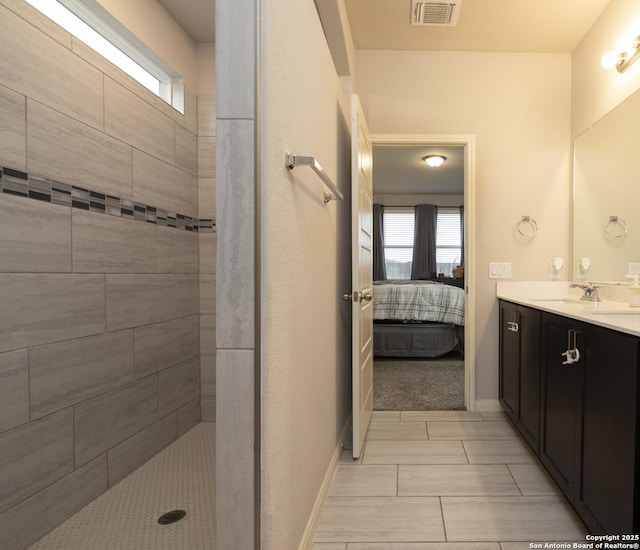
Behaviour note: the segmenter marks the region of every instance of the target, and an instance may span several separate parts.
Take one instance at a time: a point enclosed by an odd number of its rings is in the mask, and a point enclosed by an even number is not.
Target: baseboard
[[[475,408],[477,412],[501,412],[502,410],[499,400],[485,400],[477,399],[475,403],[476,407]]]
[[[319,491],[300,543],[297,550],[311,550],[316,529],[320,521],[322,512],[327,495],[336,472],[339,459],[342,452],[343,441],[350,430],[352,421],[350,416],[344,427],[337,446],[334,451],[322,484]]]

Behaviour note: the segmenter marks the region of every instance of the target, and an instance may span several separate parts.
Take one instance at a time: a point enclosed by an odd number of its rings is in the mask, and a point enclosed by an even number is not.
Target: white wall
[[[262,547],[266,550],[297,549],[349,414],[350,396],[350,305],[339,297],[350,289],[350,201],[323,203],[324,184],[309,168],[285,169],[285,152],[316,156],[323,167],[348,198],[350,194],[350,148],[349,115],[313,0],[278,0],[265,5],[264,92],[262,220],[262,408]]]
[[[476,228],[476,265],[468,268],[476,270],[476,399],[498,399],[498,315],[494,280],[488,280],[488,262],[507,261],[513,264],[513,280],[548,280],[548,263],[553,256],[569,257],[569,210],[571,65],[569,54],[527,54],[448,52],[356,51],[356,90],[360,95],[372,134],[472,134],[476,136]],[[539,230],[537,237],[529,243],[519,242],[513,235],[514,226],[524,214],[537,219]]]
[[[617,37],[630,32],[631,24],[635,18],[640,17],[640,0],[612,0],[590,31],[573,53],[572,58],[572,136],[576,137],[636,90],[640,87],[640,60],[623,73],[619,74],[615,68],[605,69],[601,66],[600,59],[605,52],[614,49]]]
[[[199,94],[215,94],[215,44],[195,44],[195,53],[198,72],[198,85],[197,89]]]

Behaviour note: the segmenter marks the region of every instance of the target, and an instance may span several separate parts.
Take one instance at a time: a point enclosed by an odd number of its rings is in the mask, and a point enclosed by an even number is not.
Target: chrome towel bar
[[[343,200],[344,196],[322,168],[315,158],[316,157],[308,156],[293,155],[286,151],[286,156],[285,165],[291,170],[298,166],[310,166],[333,193],[324,193],[324,202],[326,203],[332,200]]]

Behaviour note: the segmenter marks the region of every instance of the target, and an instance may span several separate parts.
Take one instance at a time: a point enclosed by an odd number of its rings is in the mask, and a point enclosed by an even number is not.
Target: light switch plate
[[[489,262],[489,279],[510,279],[512,275],[511,274],[511,269],[512,265],[511,262]]]

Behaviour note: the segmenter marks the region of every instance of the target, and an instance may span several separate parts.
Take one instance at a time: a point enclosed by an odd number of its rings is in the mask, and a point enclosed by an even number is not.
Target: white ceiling
[[[581,41],[610,0],[462,0],[456,27],[424,26],[410,26],[411,0],[345,0],[349,20],[356,49],[379,50],[436,50],[565,53],[572,52]]]
[[[375,194],[464,194],[464,178],[463,147],[455,146],[440,147],[416,145],[373,145],[373,181]],[[434,154],[439,154],[446,157],[445,163],[437,168],[429,168],[421,158]]]
[[[356,49],[399,50],[503,51],[564,53],[573,51],[611,0],[462,0],[459,18],[456,27],[414,27],[410,25],[411,0],[345,0],[349,20]],[[157,0],[176,20],[196,43],[213,43],[215,35],[215,0]]]
[[[215,0],[157,0],[189,35],[195,43],[214,43],[215,31]]]

